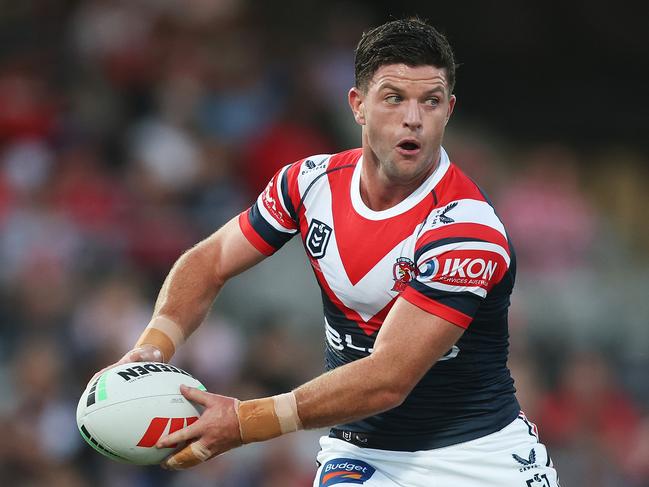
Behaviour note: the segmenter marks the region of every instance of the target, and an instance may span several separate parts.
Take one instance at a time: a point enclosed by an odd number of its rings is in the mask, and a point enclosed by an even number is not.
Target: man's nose
[[[408,100],[406,104],[405,103],[404,126],[416,131],[422,127],[422,119],[419,104],[417,100]]]

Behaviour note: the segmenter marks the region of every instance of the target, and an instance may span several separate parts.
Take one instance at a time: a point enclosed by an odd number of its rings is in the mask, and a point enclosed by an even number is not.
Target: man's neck
[[[441,159],[438,155],[437,160],[429,170],[413,180],[403,183],[391,180],[380,168],[376,161],[373,160],[373,154],[367,157],[368,153],[364,152],[360,178],[360,194],[363,201],[367,207],[374,211],[382,211],[393,207],[402,202],[424,183],[429,176],[435,172],[439,165]]]

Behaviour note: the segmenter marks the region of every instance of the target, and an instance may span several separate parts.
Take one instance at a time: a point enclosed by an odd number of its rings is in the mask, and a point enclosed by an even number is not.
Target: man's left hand
[[[177,470],[189,468],[236,447],[242,445],[237,409],[239,401],[234,398],[204,392],[198,389],[181,385],[181,392],[186,399],[206,407],[198,420],[189,426],[171,434],[161,438],[156,445],[157,448],[166,448],[172,445],[192,441],[186,447],[171,455],[160,464],[163,468]]]

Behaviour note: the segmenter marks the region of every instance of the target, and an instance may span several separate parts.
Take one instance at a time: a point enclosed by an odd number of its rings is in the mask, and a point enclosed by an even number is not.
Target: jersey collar
[[[360,179],[363,160],[363,156],[361,155],[354,169],[351,181],[351,199],[354,210],[360,215],[370,220],[380,220],[390,218],[406,212],[414,207],[418,204],[431,192],[446,173],[450,165],[450,161],[446,152],[443,147],[440,147],[440,163],[433,173],[412,193],[405,199],[393,207],[378,212],[367,207],[363,201],[360,194]]]

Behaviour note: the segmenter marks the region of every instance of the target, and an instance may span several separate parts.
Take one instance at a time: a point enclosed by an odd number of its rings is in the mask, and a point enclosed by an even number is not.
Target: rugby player
[[[534,425],[521,412],[507,365],[508,343],[507,314],[516,271],[514,251],[506,231],[486,196],[452,161],[442,146],[445,129],[456,104],[454,55],[445,37],[419,18],[388,22],[362,35],[355,57],[356,82],[347,95],[353,116],[362,129],[361,148],[336,154],[311,156],[280,169],[251,207],[181,256],[163,283],[151,321],[134,347],[119,362],[138,360],[170,361],[174,352],[202,322],[224,282],[273,254],[292,237],[299,233],[323,296],[327,372],[282,395],[245,401],[183,387],[183,396],[206,407],[198,422],[158,440],[158,448],[187,440],[190,444],[164,461],[164,468],[185,469],[246,443],[262,441],[301,429],[331,427],[330,434],[322,438],[314,486],[362,484],[368,486],[557,487],[557,473]]]

